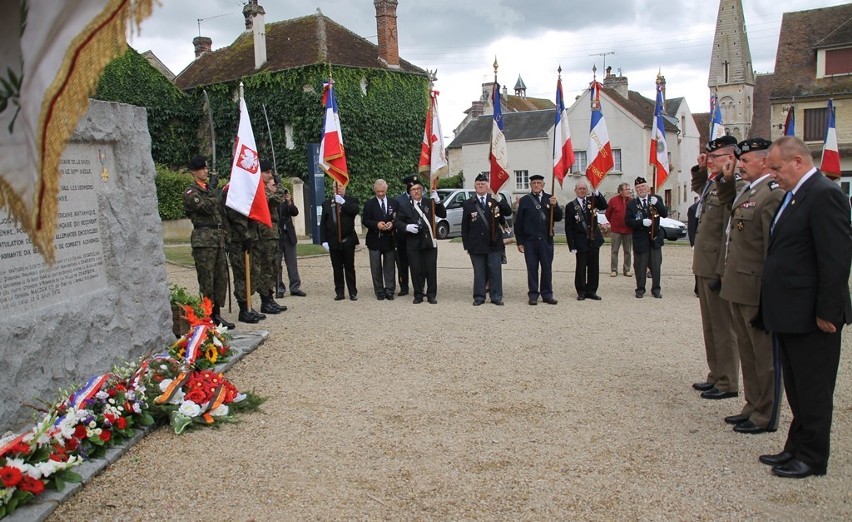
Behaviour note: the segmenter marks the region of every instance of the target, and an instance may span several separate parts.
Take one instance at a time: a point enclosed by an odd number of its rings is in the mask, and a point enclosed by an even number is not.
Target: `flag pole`
[[[549,219],[549,237],[554,237],[554,212],[555,210],[553,205],[551,205]],[[556,143],[556,123],[554,123],[553,143],[551,159],[555,157]],[[551,187],[551,195],[555,194],[555,170],[552,170]],[[562,69],[560,64],[558,67],[558,82],[561,81],[561,73]],[[559,110],[558,106],[555,110]]]
[[[436,236],[435,207],[435,201],[431,196],[431,192],[437,190],[437,179],[433,180],[431,178],[432,176],[431,167],[429,172],[430,178],[430,209],[431,207],[430,221],[431,232],[433,240]],[[426,127],[431,129],[432,112],[435,108],[434,99],[434,76],[430,70],[429,79],[429,108],[427,111],[427,118]]]
[[[591,245],[594,240],[594,225],[597,219],[594,212],[595,208],[595,202],[594,191],[598,188],[592,183],[591,205],[590,212],[588,239]],[[596,65],[593,64],[593,85],[594,92],[589,94],[592,96],[599,95],[596,78]],[[595,106],[594,100],[592,100],[592,106]],[[593,182],[590,178],[588,182]],[[601,107],[596,107],[600,110],[601,110]]]

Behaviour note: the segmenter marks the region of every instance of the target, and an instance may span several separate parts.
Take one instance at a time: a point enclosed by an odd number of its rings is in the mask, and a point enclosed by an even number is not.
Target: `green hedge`
[[[162,220],[173,220],[182,219],[186,217],[183,204],[183,194],[186,189],[193,181],[192,177],[187,171],[174,171],[162,165],[156,165],[157,174],[155,179],[158,201],[158,206],[159,214]]]

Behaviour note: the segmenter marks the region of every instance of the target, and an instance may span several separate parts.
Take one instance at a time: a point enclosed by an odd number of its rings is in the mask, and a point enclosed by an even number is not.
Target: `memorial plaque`
[[[77,298],[108,286],[104,263],[102,226],[98,203],[98,199],[114,170],[114,156],[111,144],[90,144],[70,143],[60,161],[61,172],[58,211],[57,231],[54,239],[56,258],[53,266],[47,266],[25,232],[9,218],[0,221],[0,314],[29,313],[36,309]]]

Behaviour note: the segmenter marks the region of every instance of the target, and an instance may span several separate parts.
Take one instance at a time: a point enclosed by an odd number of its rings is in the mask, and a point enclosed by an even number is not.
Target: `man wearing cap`
[[[423,302],[425,284],[425,296],[430,304],[437,304],[437,242],[433,234],[434,216],[442,217],[446,217],[446,209],[439,201],[439,197],[436,191],[432,191],[431,198],[434,203],[434,215],[432,209],[432,204],[423,197],[423,186],[418,177],[414,176],[407,183],[408,198],[402,201],[396,214],[395,223],[396,230],[405,233],[405,240],[414,296],[413,303],[418,304]]]
[[[738,143],[736,154],[740,176],[747,184],[735,195],[726,230],[725,262],[720,297],[731,303],[733,328],[735,332],[742,371],[745,405],[739,414],[725,417],[726,422],[734,425],[733,431],[753,434],[776,431],[781,387],[775,385],[776,362],[773,357],[770,333],[752,326],[751,322],[758,312],[765,254],[769,243],[769,232],[772,220],[784,193],[771,178],[767,163],[767,155],[771,142],[761,138],[753,138]],[[721,170],[727,183],[734,183],[733,163],[726,163]]]
[[[397,230],[395,235],[397,275],[399,286],[399,296],[404,296],[409,294],[409,279],[410,271],[407,252],[407,233],[403,230]],[[417,175],[411,175],[402,179],[402,181],[405,191],[396,197],[397,208],[409,200],[408,188],[411,186],[410,182],[417,178]]]
[[[272,226],[268,227],[262,223],[258,223],[258,242],[256,255],[259,273],[258,292],[261,298],[261,306],[260,311],[265,314],[276,314],[287,310],[287,306],[279,305],[274,299],[274,293],[277,285],[278,273],[278,246],[280,233],[278,223],[279,217],[278,208],[284,200],[284,188],[277,185],[273,173],[273,163],[267,160],[260,161],[261,179],[264,186],[271,219]]]
[[[192,254],[195,264],[200,293],[214,303],[211,318],[214,323],[233,329],[235,325],[221,318],[221,307],[225,302],[228,280],[228,269],[225,249],[228,242],[228,234],[227,225],[215,187],[208,187],[208,169],[205,156],[196,156],[189,163],[194,182],[184,192],[184,206],[186,214],[192,222],[194,227],[191,237]]]
[[[344,280],[349,293],[349,298],[353,301],[357,301],[357,290],[354,260],[355,248],[360,243],[354,226],[355,218],[361,209],[357,198],[346,195],[346,187],[335,181],[333,185],[333,196],[322,203],[322,211],[320,223],[320,238],[323,248],[329,253],[333,270],[333,274],[335,293],[335,300],[344,300]]]
[[[540,295],[544,303],[555,305],[558,301],[553,297],[552,278],[552,264],[554,252],[551,224],[551,214],[555,223],[563,219],[563,212],[555,197],[544,192],[544,176],[536,174],[529,177],[531,192],[519,199],[514,225],[514,229],[518,251],[524,254],[528,278],[528,305],[536,305]]]
[[[707,153],[699,155],[698,164],[692,168],[692,188],[699,196],[696,211],[698,222],[693,253],[693,272],[697,280],[706,356],[709,372],[705,381],[693,384],[693,388],[701,391],[701,399],[723,399],[737,397],[739,385],[739,360],[730,304],[719,295],[724,261],[725,234],[732,203],[738,189],[744,182],[727,181],[722,175],[723,167],[732,171],[736,162],[735,153],[737,142],[733,136],[723,136],[712,141],[706,146]]]
[[[596,293],[598,288],[600,271],[599,262],[599,250],[604,241],[598,224],[597,215],[599,210],[607,209],[607,200],[597,191],[590,195],[588,182],[581,178],[575,185],[576,199],[568,203],[565,208],[565,229],[569,250],[576,255],[576,263],[574,283],[577,294],[577,300],[582,301],[586,299],[597,300],[602,299]]]
[[[395,275],[395,264],[394,218],[397,208],[397,202],[387,196],[388,184],[384,179],[377,179],[374,183],[373,188],[375,196],[365,203],[362,215],[364,225],[367,229],[366,242],[369,253],[371,276],[374,290],[377,300],[393,300],[396,286]]]
[[[650,194],[650,188],[646,180],[640,176],[635,179],[634,186],[637,197],[628,202],[625,212],[625,224],[633,230],[632,240],[633,246],[633,261],[636,283],[635,298],[643,298],[646,292],[647,271],[650,271],[652,280],[651,293],[654,298],[662,298],[661,289],[661,275],[662,251],[665,235],[660,225],[660,218],[668,216],[668,210],[660,198]]]
[[[779,454],[760,455],[759,461],[772,467],[772,472],[780,477],[797,478],[826,474],[829,457],[834,393],[840,356],[842,326],[852,323],[852,309],[848,283],[852,261],[852,237],[850,233],[850,207],[848,199],[835,183],[823,176],[814,166],[809,148],[802,140],[792,136],[785,136],[775,141],[769,150],[768,165],[774,178],[786,193],[770,227],[770,238],[764,266],[761,296],[762,325],[772,332],[778,347],[785,390],[793,417],[783,450]]]
[[[502,258],[505,248],[503,243],[502,228],[507,226],[505,217],[511,215],[512,209],[508,202],[498,193],[493,196],[489,194],[488,176],[481,172],[474,180],[475,193],[463,203],[461,229],[464,249],[469,253],[474,272],[473,293],[473,305],[478,306],[485,302],[487,280],[489,297],[492,303],[499,306],[503,306],[502,277]]]

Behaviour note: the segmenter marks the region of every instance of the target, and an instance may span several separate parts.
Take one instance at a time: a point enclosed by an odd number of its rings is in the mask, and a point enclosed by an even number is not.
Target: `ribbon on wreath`
[[[169,385],[163,393],[154,399],[154,404],[163,404],[168,402],[176,393],[189,379],[192,372],[190,371],[182,371]]]
[[[112,375],[111,372],[103,375],[93,377],[80,389],[72,394],[69,401],[71,407],[78,409],[87,401],[94,397],[100,390],[106,382]]]
[[[216,409],[223,404],[227,393],[227,391],[224,386],[220,384],[216,389],[211,399],[202,409],[202,417],[208,425],[214,423],[214,418],[209,412]]]
[[[192,335],[188,339],[183,359],[187,365],[193,365],[201,351],[201,347],[207,336],[208,326],[202,324],[198,324],[193,329]]]

